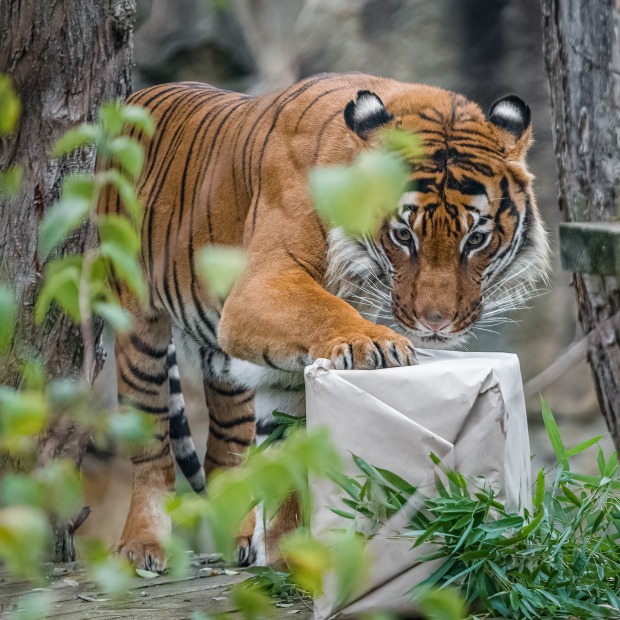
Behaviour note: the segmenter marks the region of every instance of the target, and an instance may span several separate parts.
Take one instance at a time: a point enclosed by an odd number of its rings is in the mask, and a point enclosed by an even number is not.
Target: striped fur
[[[273,427],[273,408],[303,413],[302,368],[318,357],[330,358],[337,368],[378,368],[415,363],[411,341],[440,346],[459,344],[474,326],[497,320],[498,314],[523,299],[546,269],[547,243],[524,158],[532,139],[528,108],[517,97],[503,99],[486,118],[478,106],[458,95],[439,89],[353,73],[315,76],[281,92],[254,98],[196,83],[162,85],[135,93],[128,102],[148,108],[158,127],[152,140],[138,134],[146,150],[145,168],[137,188],[145,211],[142,229],[142,259],[149,290],[149,301],[142,306],[122,284],[112,279],[122,304],[135,315],[133,334],[118,337],[116,348],[119,395],[143,411],[158,417],[158,444],[135,453],[133,498],[118,550],[139,565],[160,571],[166,559],[157,539],[171,527],[159,504],[175,482],[171,443],[178,462],[196,489],[202,487],[202,477],[181,410],[183,406],[171,338],[202,371],[210,424],[205,471],[237,465],[258,431],[259,440]],[[386,221],[376,236],[356,241],[326,227],[316,215],[307,190],[307,173],[316,166],[351,162],[360,151],[378,144],[384,127],[397,127],[419,134],[422,152],[410,158],[411,180],[394,217]],[[195,262],[198,249],[209,243],[245,246],[249,264],[226,300],[210,294],[198,275]],[[292,503],[268,532],[259,532],[265,548],[256,550],[262,561],[270,561],[279,535],[292,527],[296,510]],[[121,210],[118,195],[110,188],[98,207],[102,214]],[[248,561],[253,519],[240,532],[241,558]]]

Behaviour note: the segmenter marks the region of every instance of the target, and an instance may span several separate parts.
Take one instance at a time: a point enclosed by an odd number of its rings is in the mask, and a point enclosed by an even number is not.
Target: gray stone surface
[[[44,587],[55,599],[45,617],[66,620],[141,620],[145,618],[152,620],[189,620],[195,610],[210,615],[226,612],[231,613],[233,618],[238,616],[231,592],[231,586],[248,578],[248,573],[232,571],[237,574],[226,574],[222,562],[213,562],[213,557],[205,554],[192,557],[192,567],[190,572],[183,580],[164,575],[151,579],[136,577],[130,591],[120,599],[114,600],[88,580],[84,567],[79,563],[54,566]],[[8,613],[27,604],[27,599],[37,593],[28,582],[11,582],[5,573],[0,572],[0,618],[7,618]],[[278,606],[278,601],[274,600],[274,616],[276,620],[293,617],[299,620],[307,620],[312,616],[309,601],[296,598]]]

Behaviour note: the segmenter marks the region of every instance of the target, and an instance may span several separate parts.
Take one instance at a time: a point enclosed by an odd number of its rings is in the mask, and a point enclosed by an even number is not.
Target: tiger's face
[[[404,332],[419,346],[452,347],[462,343],[475,325],[486,329],[506,319],[502,315],[520,305],[532,291],[535,282],[546,274],[548,267],[548,241],[535,201],[531,176],[525,164],[525,156],[531,143],[530,111],[524,102],[513,96],[497,101],[486,118],[477,105],[458,95],[439,91],[443,95],[414,107],[398,100],[385,107],[376,95],[362,90],[354,104],[366,114],[365,125],[366,141],[373,119],[368,110],[374,110],[374,119],[414,132],[421,142],[421,153],[410,162],[411,178],[393,217],[384,223],[376,236],[359,241],[346,241],[334,230],[330,239],[330,279],[339,272],[341,293],[367,317],[385,322]],[[349,126],[354,132],[357,124],[353,115]]]

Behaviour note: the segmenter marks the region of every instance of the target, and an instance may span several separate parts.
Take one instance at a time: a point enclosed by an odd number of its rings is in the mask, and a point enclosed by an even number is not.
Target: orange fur
[[[484,273],[503,252],[521,256],[527,249],[510,248],[525,213],[540,234],[540,222],[524,157],[531,140],[530,120],[520,136],[489,121],[476,104],[445,90],[353,73],[312,77],[282,92],[254,98],[194,83],[158,86],[135,93],[128,102],[148,108],[158,126],[153,139],[141,138],[146,150],[145,170],[137,188],[145,209],[142,256],[150,292],[147,307],[139,307],[122,284],[116,283],[122,303],[135,313],[134,341],[121,337],[117,346],[120,393],[160,417],[160,445],[136,455],[134,497],[119,549],[139,564],[161,568],[165,560],[155,540],[167,526],[165,517],[153,513],[152,504],[172,487],[171,458],[167,443],[167,388],[161,380],[166,364],[157,356],[170,342],[172,324],[178,325],[198,348],[204,372],[208,403],[219,437],[210,437],[206,464],[233,466],[253,436],[253,387],[234,376],[229,367],[234,357],[265,367],[277,377],[272,384],[287,384],[286,374],[299,372],[316,357],[330,358],[339,367],[371,368],[414,363],[410,335],[418,336],[422,342],[445,339],[445,322],[450,321],[450,336],[466,332],[483,311]],[[386,107],[385,124],[420,134],[424,153],[410,162],[413,181],[433,184],[433,191],[417,195],[417,203],[403,213],[403,223],[419,241],[417,249],[394,241],[394,229],[387,221],[373,241],[391,265],[391,310],[406,335],[368,320],[330,279],[330,236],[315,212],[307,188],[307,174],[313,167],[351,162],[359,152],[376,144],[378,134],[372,127],[357,131],[345,123],[344,110],[360,91],[372,91]],[[225,301],[211,296],[195,270],[196,252],[206,244],[243,245],[247,252],[248,266]],[[487,211],[495,226],[488,248],[463,259],[462,245],[477,222],[469,209],[472,197],[466,178],[473,176],[488,195]],[[105,214],[121,208],[112,191],[99,207]],[[537,254],[544,263],[545,240],[537,239]]]

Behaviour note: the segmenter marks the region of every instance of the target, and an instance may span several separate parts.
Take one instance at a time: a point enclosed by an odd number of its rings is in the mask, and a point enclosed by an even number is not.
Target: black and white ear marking
[[[387,111],[382,101],[376,94],[366,90],[359,90],[357,94],[355,101],[350,101],[345,108],[344,113],[345,121],[348,127],[364,140],[367,140],[371,132],[393,120],[394,116]]]
[[[489,114],[489,121],[504,130],[512,134],[519,139],[528,128],[531,122],[531,114],[529,106],[521,99],[514,95],[509,95],[494,102],[491,107]]]

